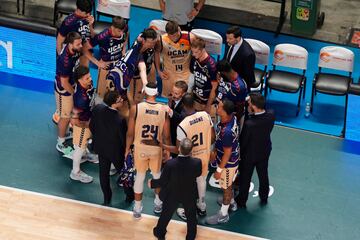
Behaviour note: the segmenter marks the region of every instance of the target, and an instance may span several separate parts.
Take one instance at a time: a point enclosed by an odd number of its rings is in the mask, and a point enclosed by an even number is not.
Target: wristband
[[[223,169],[219,167],[217,167],[216,172],[221,173]]]

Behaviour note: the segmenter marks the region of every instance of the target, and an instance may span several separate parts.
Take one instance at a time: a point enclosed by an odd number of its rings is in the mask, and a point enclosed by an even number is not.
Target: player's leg
[[[73,97],[71,96],[65,96],[61,95],[56,92],[55,94],[56,96],[57,107],[60,117],[58,124],[58,138],[56,148],[59,152],[66,153],[67,150],[69,150],[69,146],[66,145],[65,140],[67,130],[70,122],[70,118],[73,106]]]
[[[104,96],[106,92],[106,77],[109,71],[104,69],[99,68],[98,73],[98,78],[97,85],[96,90],[97,88],[97,94],[99,98],[103,99]]]
[[[159,179],[161,175],[162,154],[162,149],[158,147],[153,147],[150,153],[151,153],[149,164],[149,167],[151,171],[154,180],[155,179]],[[159,197],[160,188],[156,188],[154,191],[155,195],[154,204],[154,212],[157,214],[161,213],[162,209],[162,204],[163,204]]]
[[[70,177],[71,179],[82,182],[83,183],[89,183],[93,181],[93,178],[85,173],[80,169],[81,159],[84,154],[86,151],[88,139],[91,137],[91,133],[89,129],[90,128],[83,128],[76,126],[73,127],[73,132],[74,136],[73,139],[74,151],[72,155],[73,163],[72,172],[71,170]]]

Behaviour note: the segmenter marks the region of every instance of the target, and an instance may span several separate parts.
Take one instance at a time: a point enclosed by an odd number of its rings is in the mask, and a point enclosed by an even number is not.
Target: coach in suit
[[[195,240],[197,229],[196,206],[197,193],[196,186],[196,178],[200,176],[202,171],[202,165],[200,159],[189,157],[192,149],[192,143],[190,139],[186,138],[180,142],[180,153],[178,157],[167,161],[162,172],[160,179],[149,179],[148,185],[152,188],[161,188],[160,194],[160,198],[163,202],[163,209],[157,224],[153,231],[154,235],[159,239],[165,239],[166,230],[167,226],[179,204],[183,205],[187,219],[187,233],[186,240]]]
[[[123,101],[117,91],[108,91],[104,97],[104,104],[99,104],[95,106],[92,112],[92,117],[90,123],[90,128],[93,138],[94,150],[99,156],[99,167],[100,183],[104,198],[104,205],[110,205],[112,196],[112,192],[110,186],[110,178],[109,173],[111,164],[112,162],[118,172],[121,170],[124,164],[125,143],[127,128],[126,120],[119,115],[118,110],[122,107]],[[126,201],[132,202],[134,196],[132,188],[124,188],[126,196]]]
[[[248,102],[249,119],[245,121],[243,129],[240,136],[240,155],[241,153],[239,184],[239,194],[235,199],[239,207],[246,207],[246,203],[248,196],[250,184],[254,168],[256,168],[259,180],[259,196],[262,204],[266,204],[267,202],[269,191],[268,164],[269,157],[272,149],[271,137],[270,137],[274,124],[275,118],[273,113],[265,110],[265,98],[259,93],[251,93]]]
[[[245,41],[242,37],[242,33],[240,28],[236,26],[233,26],[227,29],[226,36],[226,40],[229,47],[225,52],[224,59],[228,60],[234,70],[238,73],[240,77],[244,79],[248,87],[248,91],[252,87],[255,82],[255,77],[254,72],[255,62],[256,58],[255,53],[249,43]]]

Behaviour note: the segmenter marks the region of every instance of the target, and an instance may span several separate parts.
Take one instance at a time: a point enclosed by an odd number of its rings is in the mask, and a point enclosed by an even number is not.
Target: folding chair
[[[168,21],[164,20],[155,19],[150,22],[149,27],[153,29],[160,35],[162,35],[166,33],[166,32],[165,28]]]
[[[342,134],[345,137],[346,120],[348,100],[349,87],[353,80],[352,76],[354,61],[354,53],[350,50],[343,47],[333,46],[326,46],[328,47],[323,47],[320,51],[318,66],[319,68],[318,73],[315,74],[313,82],[311,102],[311,113],[313,110],[314,97],[317,93],[317,92],[330,95],[341,96],[345,96],[344,126]],[[347,73],[347,75],[343,75],[336,73],[326,73],[322,71],[324,68],[334,72],[334,70],[341,71]]]
[[[53,25],[55,26],[58,19],[59,14],[64,14],[68,15],[72,13],[76,10],[76,0],[55,0],[54,10]],[[95,1],[92,0],[93,8],[93,15],[95,15]]]
[[[256,56],[256,65],[254,71],[255,76],[255,80],[254,87],[250,89],[252,90],[250,91],[256,91],[261,93],[263,91],[263,87],[267,72],[268,64],[269,64],[270,48],[268,45],[261,41],[254,39],[243,39],[247,42],[248,42],[254,51]]]
[[[302,47],[292,44],[279,44],[275,46],[273,61],[273,69],[269,71],[269,75],[267,78],[265,86],[265,99],[269,90],[273,89],[278,91],[290,93],[299,93],[298,101],[297,106],[296,116],[298,116],[300,109],[301,96],[303,93],[303,98],[305,97],[306,79],[305,75],[307,67],[308,53],[306,49]],[[278,67],[284,68],[284,70],[279,70],[275,68]],[[299,71],[300,69],[303,73],[296,73],[293,71]]]

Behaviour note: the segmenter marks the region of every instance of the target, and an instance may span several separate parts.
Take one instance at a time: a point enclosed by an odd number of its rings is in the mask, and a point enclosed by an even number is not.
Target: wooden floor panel
[[[61,240],[66,239],[89,239],[93,240],[102,239],[110,240],[114,239],[139,239],[144,240],[151,239],[155,239],[152,235],[152,230],[158,219],[152,216],[144,215],[142,219],[138,221],[134,220],[131,213],[127,211],[74,201],[46,195],[38,194],[20,190],[4,187],[0,187],[0,239],[5,240],[25,240],[34,239],[38,240],[47,239]],[[212,240],[225,239],[230,240],[257,239],[253,237],[204,227],[199,227],[197,240]],[[186,228],[185,224],[173,220],[168,227],[167,239],[173,240],[184,239]]]

